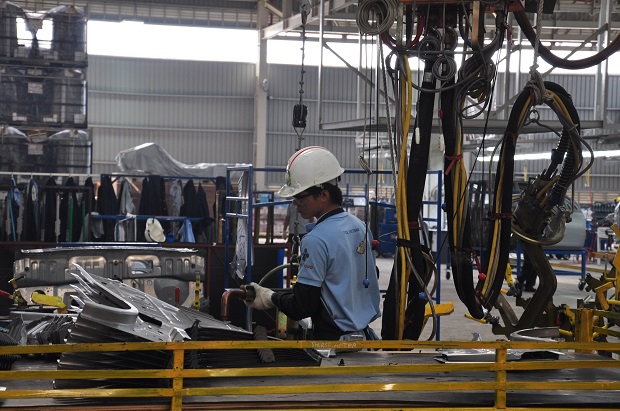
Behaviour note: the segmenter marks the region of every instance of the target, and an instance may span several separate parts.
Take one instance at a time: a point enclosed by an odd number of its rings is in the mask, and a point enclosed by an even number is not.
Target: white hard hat
[[[157,219],[153,218],[148,218],[146,222],[145,237],[148,242],[164,242],[166,239],[163,229],[160,223]]]
[[[300,150],[293,154],[289,160],[287,167],[285,185],[279,190],[278,195],[285,198],[292,197],[313,186],[319,186],[324,183],[331,183],[337,186],[337,179],[344,171],[336,158],[330,151],[323,147],[317,146],[311,146]]]

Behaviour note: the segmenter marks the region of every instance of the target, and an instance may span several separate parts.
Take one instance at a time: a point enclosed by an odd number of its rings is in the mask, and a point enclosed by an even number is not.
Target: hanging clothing
[[[201,220],[199,224],[195,224],[199,226],[197,232],[196,241],[202,243],[210,242],[209,239],[209,228],[214,219],[210,219],[209,207],[206,192],[203,187],[201,183],[199,183],[197,194],[198,204],[199,208],[199,212]]]
[[[41,241],[46,242],[57,242],[58,233],[56,227],[58,203],[57,202],[58,191],[56,182],[54,177],[50,177],[41,188],[41,228],[42,226],[41,235]]]
[[[101,215],[118,215],[118,202],[111,178],[109,175],[102,175],[100,185],[97,192],[97,196],[96,211]],[[106,242],[110,242],[114,240],[114,236],[115,220],[103,220],[103,234],[99,240]]]
[[[126,178],[123,178],[121,183],[119,199],[118,203],[118,207],[119,213],[125,215],[130,214],[134,214],[136,208],[133,202],[133,200],[130,181]]]
[[[193,218],[199,218],[201,214],[200,206],[197,191],[195,187],[194,181],[191,179],[186,182],[186,183],[183,189],[183,204],[180,211],[180,215]],[[197,239],[200,237],[200,223],[191,224],[194,238]]]
[[[190,220],[184,220],[183,224],[179,230],[179,234],[178,241],[181,242],[193,243],[196,242],[193,231],[192,226],[192,224]]]
[[[29,181],[26,189],[26,193],[24,209],[24,216],[21,233],[21,241],[38,241],[39,228],[39,208],[40,204],[39,197],[39,187],[35,180],[31,178]]]
[[[131,189],[131,183],[127,178],[123,178],[121,182],[118,205],[119,210],[119,214],[127,216],[135,213],[136,208],[134,204]],[[136,241],[136,218],[126,218],[116,222],[115,231],[115,241]]]
[[[19,237],[18,238],[19,231],[17,230],[20,211],[21,195],[14,179],[11,178],[5,201],[5,232],[7,241],[18,241]]]
[[[82,228],[80,235],[79,241],[84,242],[91,241],[91,237],[88,229],[91,225],[90,214],[94,211],[95,205],[95,188],[91,177],[88,177],[84,183],[84,188],[81,193],[79,210],[81,214]]]
[[[61,190],[60,207],[59,211],[60,221],[60,231],[58,237],[58,242],[69,242],[78,241],[80,236],[82,226],[81,213],[77,196],[77,185],[72,177],[69,177]]]
[[[140,199],[140,203],[138,209],[138,214],[142,215],[159,216],[168,216],[165,192],[165,181],[160,176],[154,175],[143,178],[142,189]],[[144,234],[146,223],[144,220],[138,220],[138,230],[137,228],[138,241],[146,241]],[[162,221],[161,223],[164,233],[168,233],[170,229],[170,223]]]
[[[172,184],[169,190],[169,194],[172,199],[172,205],[171,216],[180,216],[181,211],[181,207],[182,207],[184,203],[183,198],[183,187],[181,179],[176,179]]]
[[[171,215],[177,217],[181,215],[180,212],[181,208],[183,205],[183,185],[181,180],[177,179],[172,183],[168,193],[171,198],[171,202],[172,206]],[[181,226],[181,222],[173,222],[172,225],[173,237],[174,239],[178,238],[178,231]]]

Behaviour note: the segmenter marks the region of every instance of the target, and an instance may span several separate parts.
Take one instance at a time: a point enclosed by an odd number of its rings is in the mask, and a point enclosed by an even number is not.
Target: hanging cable
[[[364,116],[364,122],[362,140],[362,149],[358,158],[360,166],[366,173],[366,195],[365,202],[366,200],[364,216],[365,230],[363,244],[364,242],[364,250],[367,251],[366,242],[368,238],[370,227],[369,223],[370,203],[369,199],[370,181],[370,176],[372,175],[372,171],[364,156],[364,152],[366,151],[367,131],[367,116]],[[363,281],[363,286],[367,289],[370,283],[368,279],[368,273],[370,268],[368,265],[368,258],[366,258],[365,277]],[[365,82],[364,91],[364,113],[365,111],[365,107],[371,107],[368,103],[368,82]],[[362,40],[362,44],[365,44],[366,34],[360,33]],[[370,137],[368,137],[368,152],[370,156]],[[366,61],[366,67],[369,66],[368,61]],[[375,247],[371,246],[371,250]],[[378,103],[378,97],[377,99],[377,105]]]
[[[356,18],[357,25],[361,33],[371,35],[377,35],[385,32],[391,28],[395,20],[396,2],[395,0],[363,0],[359,2]]]
[[[302,52],[299,86],[300,84],[299,95],[299,103],[294,106],[292,125],[298,137],[296,151],[300,150],[304,139],[303,134],[307,124],[306,120],[307,118],[307,107],[304,103],[303,99],[304,91],[304,80],[305,68],[304,64],[305,56],[306,27],[307,17],[309,15],[311,8],[309,0],[300,0],[300,12],[302,20],[302,41],[301,54]]]
[[[594,66],[599,64],[615,53],[620,50],[620,33],[602,50],[594,55],[578,60],[570,60],[556,56],[548,48],[540,43],[538,53],[543,60],[552,66],[558,68],[578,70]],[[536,34],[529,20],[525,11],[515,11],[514,14],[515,19],[525,36],[533,46],[536,42]]]

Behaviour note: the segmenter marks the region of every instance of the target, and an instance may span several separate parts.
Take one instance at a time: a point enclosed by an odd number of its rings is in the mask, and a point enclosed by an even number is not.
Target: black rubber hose
[[[435,92],[420,92],[417,115],[414,130],[419,128],[419,143],[416,143],[415,132],[412,138],[407,171],[406,188],[408,222],[412,261],[415,269],[426,285],[429,281],[427,261],[423,256],[420,240],[420,231],[419,218],[423,201],[425,183],[428,166],[435,96]],[[419,295],[425,290],[413,273],[409,276],[408,293],[408,304],[405,316],[411,320],[404,326],[403,339],[418,340],[424,324],[424,314],[427,301]],[[432,73],[433,61],[425,61],[423,88],[431,90],[436,88],[436,80]]]
[[[486,294],[482,296],[481,303],[488,309],[492,308],[498,296],[501,292],[501,288],[504,281],[504,272],[509,260],[511,231],[512,233],[511,220],[505,216],[512,216],[512,196],[514,169],[514,157],[520,124],[519,120],[521,113],[528,103],[530,95],[529,89],[524,89],[517,98],[510,113],[509,119],[502,143],[500,161],[498,162],[496,176],[503,173],[504,177],[500,185],[500,179],[496,177],[494,192],[496,196],[501,191],[500,210],[491,209],[492,219],[497,218],[490,224],[500,224],[497,272],[491,284],[487,284]],[[487,231],[486,251],[490,251],[494,243],[493,231],[490,227]],[[485,253],[483,267],[484,273],[489,273],[490,267],[490,255]],[[479,279],[476,290],[480,293],[488,279]],[[496,203],[494,198],[492,204]]]
[[[453,206],[454,196],[454,184],[456,160],[454,159],[457,143],[456,127],[457,113],[455,103],[456,89],[450,89],[441,93],[442,129],[444,136],[445,148],[444,171],[451,169],[444,181],[445,193],[445,211],[447,216],[448,240],[449,253],[455,287],[458,297],[465,305],[471,315],[475,318],[482,318],[484,314],[475,295],[473,279],[473,269],[471,261],[471,253],[465,253],[456,251],[462,249],[462,244],[455,244],[453,237],[455,210]],[[471,231],[465,230],[465,237],[469,236]],[[445,84],[454,83],[453,79]],[[460,201],[468,201],[468,199],[460,199]]]
[[[394,340],[398,339],[398,324],[399,314],[400,288],[407,285],[400,285],[401,262],[401,258],[395,258],[395,263],[391,271],[389,284],[384,297],[382,318],[381,337],[385,340]],[[399,77],[400,71],[397,69],[402,66],[401,62],[402,56],[394,51],[386,58],[386,66],[388,74],[392,81],[392,89],[396,91],[400,88]],[[391,61],[393,57],[395,61],[395,66],[393,69]],[[395,106],[399,107],[400,103],[397,101]],[[401,251],[397,247],[397,252]],[[398,96],[397,92],[394,96]]]
[[[620,35],[617,35],[611,43],[597,54],[583,59],[575,60],[569,60],[556,56],[546,47],[541,44],[538,45],[538,51],[541,58],[554,67],[568,69],[582,69],[594,66],[599,64],[608,58],[620,49]],[[536,34],[525,12],[526,11],[515,11],[514,14],[516,20],[529,42],[534,46],[536,42]]]
[[[464,42],[467,46],[467,47],[472,48],[472,44],[470,39],[468,37],[464,27],[464,20],[466,20],[467,12],[464,5],[463,5],[459,8],[458,17],[459,23],[458,25],[459,29],[459,33]]]
[[[570,141],[568,130],[563,129],[562,136],[560,143],[567,145],[566,156],[558,181],[554,186],[552,190],[555,198],[561,199],[565,194],[575,177],[575,172],[576,154]],[[580,119],[571,97],[565,89],[555,83],[549,82],[544,82],[545,88],[555,93],[562,101],[567,110],[572,122],[576,125],[578,131],[580,131]]]
[[[405,6],[405,34],[406,44],[410,43],[413,37],[414,19],[414,12],[412,3]]]

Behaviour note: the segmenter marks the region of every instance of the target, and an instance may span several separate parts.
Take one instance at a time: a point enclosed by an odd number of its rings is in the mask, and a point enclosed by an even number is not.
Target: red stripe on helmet
[[[315,148],[327,150],[323,147],[319,146],[310,146],[308,147],[307,147],[298,151],[290,160],[288,165],[290,167],[298,156],[302,154],[302,153],[311,149],[315,149]]]

